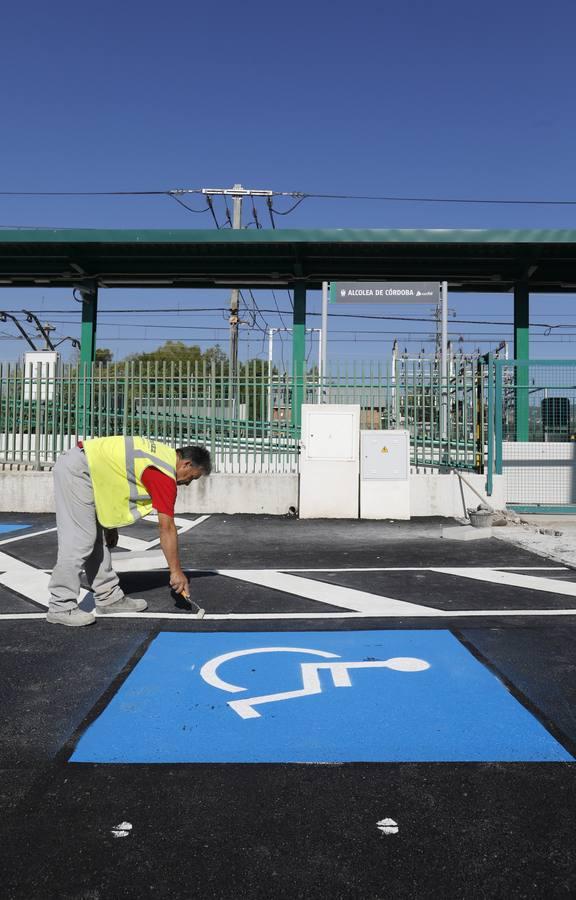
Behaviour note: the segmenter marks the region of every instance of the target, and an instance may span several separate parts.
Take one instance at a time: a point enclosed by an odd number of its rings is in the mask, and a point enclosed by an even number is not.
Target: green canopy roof
[[[348,229],[326,230],[155,230],[25,229],[0,229],[0,286],[77,286],[94,278],[101,287],[148,287],[289,286],[299,281],[318,289],[323,281],[348,280],[447,280],[454,291],[508,291],[518,282],[527,282],[530,291],[576,292],[576,230],[458,230]]]

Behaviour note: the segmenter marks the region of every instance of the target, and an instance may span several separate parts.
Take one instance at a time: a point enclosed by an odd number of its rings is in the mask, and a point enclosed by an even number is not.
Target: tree
[[[113,353],[110,349],[106,348],[97,348],[95,355],[95,363],[110,364],[113,358]]]
[[[146,353],[134,354],[128,357],[126,361],[139,363],[156,362],[192,363],[193,364],[202,360],[202,353],[200,347],[196,345],[189,346],[182,341],[169,340],[156,349]]]
[[[218,344],[213,347],[208,348],[203,355],[203,359],[208,363],[214,362],[217,365],[223,366],[228,363],[228,356]]]

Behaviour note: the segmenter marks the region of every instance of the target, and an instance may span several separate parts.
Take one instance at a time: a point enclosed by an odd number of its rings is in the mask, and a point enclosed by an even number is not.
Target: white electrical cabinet
[[[25,353],[24,360],[24,372],[25,376],[24,389],[24,400],[39,400],[44,401],[53,399],[55,380],[59,367],[60,355],[57,351],[30,351]]]
[[[361,431],[360,450],[360,517],[368,519],[410,519],[410,432],[401,430],[389,431]]]
[[[361,477],[366,480],[407,480],[409,476],[409,433],[405,431],[373,431],[361,431]]]
[[[359,480],[359,435],[360,405],[326,405],[306,404],[302,406],[302,434],[299,513],[301,518],[358,518],[359,510],[358,484]]]
[[[308,414],[304,408],[303,415],[305,424],[303,448],[306,459],[320,461],[353,461],[357,459],[358,453],[358,417],[354,409],[349,410],[345,409],[335,411],[328,407],[321,407],[317,409],[311,408]]]

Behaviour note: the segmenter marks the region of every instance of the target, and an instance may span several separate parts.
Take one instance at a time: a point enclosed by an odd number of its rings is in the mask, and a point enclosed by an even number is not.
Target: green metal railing
[[[360,404],[362,429],[404,428],[410,432],[412,463],[417,466],[448,466],[483,472],[489,419],[487,403],[488,367],[482,362],[453,363],[449,378],[442,378],[435,360],[399,360],[393,365],[335,364],[323,379],[315,371],[304,370],[298,375],[280,371],[259,360],[242,366],[239,374],[232,379],[227,364],[129,363],[83,366],[63,365],[52,371],[0,364],[0,463],[32,466],[38,469],[51,466],[59,454],[82,438],[120,434],[154,437],[173,446],[200,443],[210,448],[216,472],[298,472],[300,437],[300,423],[292,421],[295,395],[307,403]]]
[[[493,430],[489,445],[488,479],[490,484],[492,468],[495,474],[506,476],[506,490],[508,502],[524,511],[534,510],[554,512],[573,511],[576,506],[576,360],[494,360],[493,388],[489,393],[489,406],[493,416]]]

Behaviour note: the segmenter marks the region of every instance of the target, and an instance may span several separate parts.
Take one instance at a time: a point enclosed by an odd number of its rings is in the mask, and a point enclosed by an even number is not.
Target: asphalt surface
[[[205,620],[194,620],[168,589],[165,570],[122,574],[124,590],[147,599],[153,617],[108,617],[83,630],[49,626],[42,620],[45,574],[54,564],[56,545],[54,527],[52,516],[3,515],[0,519],[0,791],[2,897],[89,900],[142,897],[287,898],[524,898],[575,897],[576,617],[576,572],[495,540],[461,544],[430,537],[439,523],[302,522],[294,519],[214,516],[181,535],[182,558],[191,576],[192,595],[208,611]],[[246,693],[226,694],[199,678],[200,667],[231,648],[238,658],[223,663],[218,675],[268,698],[258,708],[260,717],[241,719],[228,703]],[[277,694],[299,688],[300,665],[320,656],[319,693],[282,699]],[[349,688],[328,671],[334,657],[365,668],[351,671]],[[144,543],[156,538],[154,526],[144,523],[125,531]],[[419,657],[428,671],[392,668],[404,657]],[[377,825],[391,818],[398,833],[385,834]]]

